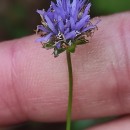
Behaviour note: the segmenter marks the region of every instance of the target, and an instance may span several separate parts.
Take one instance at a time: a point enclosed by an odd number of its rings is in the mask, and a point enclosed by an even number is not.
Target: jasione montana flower
[[[76,45],[83,44],[89,41],[84,37],[88,36],[87,37],[91,36],[92,32],[97,28],[96,24],[98,23],[92,24],[90,21],[90,17],[89,13],[91,5],[92,4],[85,1],[87,0],[73,0],[71,3],[70,0],[56,0],[56,3],[52,2],[51,3],[50,7],[46,12],[43,8],[43,10],[37,10],[37,13],[39,13],[42,19],[42,24],[37,26],[37,33],[40,34],[41,37],[36,40],[37,42],[41,42],[44,48],[49,49],[54,49],[54,56],[56,57],[61,53],[66,50],[70,52],[74,52],[76,47]]]

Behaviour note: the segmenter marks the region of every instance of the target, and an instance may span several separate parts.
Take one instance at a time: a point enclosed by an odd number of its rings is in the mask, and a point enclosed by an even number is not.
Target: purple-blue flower
[[[44,48],[49,49],[53,48],[54,50],[54,55],[55,57],[59,55],[62,52],[66,50],[73,52],[75,49],[76,45],[83,44],[81,43],[86,43],[86,40],[85,35],[87,36],[91,36],[92,31],[96,28],[97,28],[96,24],[98,23],[92,24],[90,21],[90,17],[89,13],[91,5],[92,4],[85,1],[87,0],[73,0],[71,3],[70,0],[56,0],[56,3],[52,2],[51,3],[50,7],[47,11],[43,10],[37,10],[37,13],[39,13],[42,19],[42,24],[37,26],[37,33],[39,33],[41,37],[36,40],[37,42],[41,42],[42,43]]]

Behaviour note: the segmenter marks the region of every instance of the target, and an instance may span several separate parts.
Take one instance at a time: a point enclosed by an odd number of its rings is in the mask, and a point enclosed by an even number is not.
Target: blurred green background
[[[34,31],[32,30],[35,30],[37,25],[40,24],[40,20],[41,22],[39,15],[37,15],[36,10],[45,8],[46,10],[49,6],[50,2],[50,0],[37,0],[39,1],[33,0],[28,0],[24,1],[20,0],[0,0],[0,41],[9,40],[9,39],[13,39],[29,35],[34,34]],[[130,0],[90,0],[91,3],[92,1],[91,15],[92,17],[96,16],[107,15],[119,12],[127,11],[130,10]],[[33,123],[35,122],[31,123],[30,122],[28,123],[22,124],[18,126],[12,126],[12,128],[1,128],[0,130],[42,130],[64,130],[65,128],[65,124],[63,123],[53,124]],[[104,118],[102,119],[91,120],[83,121],[78,121],[73,123],[73,130],[82,130],[86,127],[88,127],[92,125],[106,121],[112,119],[110,118]]]

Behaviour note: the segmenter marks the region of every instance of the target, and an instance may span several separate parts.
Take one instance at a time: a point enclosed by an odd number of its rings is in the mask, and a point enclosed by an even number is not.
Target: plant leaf
[[[76,44],[72,43],[72,45],[66,49],[68,50],[66,51],[73,53],[75,52]]]

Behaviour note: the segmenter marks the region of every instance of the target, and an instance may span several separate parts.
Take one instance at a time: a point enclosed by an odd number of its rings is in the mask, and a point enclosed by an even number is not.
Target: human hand
[[[24,121],[30,120],[46,122],[52,122],[65,121],[66,117],[67,104],[68,92],[68,75],[66,63],[66,57],[64,53],[57,58],[55,58],[51,55],[51,51],[47,51],[41,48],[41,45],[37,43],[34,43],[36,36],[25,37],[21,39],[10,41],[0,43],[0,58],[1,62],[0,67],[0,125],[6,125],[23,122]],[[117,14],[111,16],[103,17],[102,20],[98,26],[99,30],[95,32],[94,37],[90,41],[89,45],[80,46],[76,49],[76,53],[73,54],[72,57],[74,80],[73,115],[73,119],[82,119],[95,118],[116,115],[125,115],[130,113],[130,42],[130,12],[125,13]],[[126,128],[125,130],[129,129],[130,125],[129,121],[130,117],[128,115],[127,117],[114,122],[109,124],[105,124],[96,128],[91,128],[91,130],[108,130],[106,129],[116,130],[115,126],[120,130]]]

